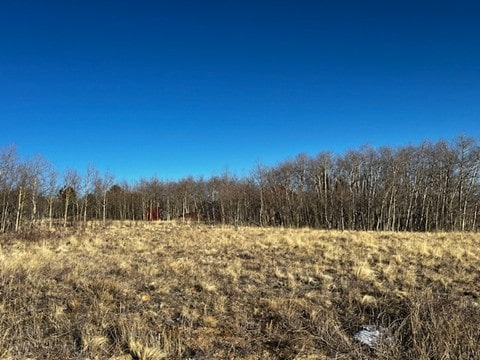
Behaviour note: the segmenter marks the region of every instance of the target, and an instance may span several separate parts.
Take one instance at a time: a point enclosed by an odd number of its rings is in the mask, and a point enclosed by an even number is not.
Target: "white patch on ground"
[[[373,325],[362,325],[360,331],[354,335],[354,339],[369,347],[373,348],[377,346],[382,342],[388,339],[385,328],[379,326]]]

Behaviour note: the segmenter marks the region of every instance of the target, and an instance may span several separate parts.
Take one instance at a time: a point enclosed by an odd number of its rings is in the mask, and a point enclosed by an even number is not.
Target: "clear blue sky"
[[[4,0],[0,5],[0,147],[14,143],[22,156],[43,155],[61,171],[69,166],[82,172],[90,162],[102,171],[110,170],[119,179],[132,180],[155,175],[163,179],[219,174],[226,169],[239,175],[248,174],[257,163],[274,164],[303,152],[312,155],[327,149],[337,153],[366,144],[375,146],[415,144],[423,140],[451,139],[460,134],[476,137],[480,135],[480,3],[476,1],[247,1],[98,1],[80,0],[44,1]]]

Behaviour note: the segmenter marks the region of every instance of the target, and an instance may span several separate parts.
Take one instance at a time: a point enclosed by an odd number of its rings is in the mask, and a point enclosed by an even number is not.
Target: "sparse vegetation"
[[[480,277],[480,236],[474,233],[435,233],[341,232],[303,229],[192,226],[166,222],[134,223],[125,222],[97,228],[92,224],[82,229],[61,229],[46,231],[41,234],[6,234],[1,238],[0,261],[0,359],[334,359],[474,359],[480,352]],[[388,337],[373,349],[356,341],[353,336],[365,323],[386,328]]]

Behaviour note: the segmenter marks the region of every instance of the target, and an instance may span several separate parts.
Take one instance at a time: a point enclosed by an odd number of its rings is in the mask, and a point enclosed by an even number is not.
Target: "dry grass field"
[[[480,234],[450,234],[346,232],[317,231],[306,229],[257,228],[223,228],[159,222],[155,223],[117,223],[105,228],[91,226],[87,229],[4,236],[0,241],[0,359],[7,359],[368,359],[480,359]],[[364,325],[373,325],[382,330],[380,338],[373,346],[364,345],[354,337]]]

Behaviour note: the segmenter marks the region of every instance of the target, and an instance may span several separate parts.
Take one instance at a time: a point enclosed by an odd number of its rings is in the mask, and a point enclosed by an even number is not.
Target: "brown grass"
[[[334,359],[472,359],[480,355],[480,236],[476,234],[451,234],[332,232],[303,229],[219,228],[162,223],[118,223],[104,229],[92,227],[74,232],[57,232],[2,239],[0,251],[0,359]],[[372,349],[360,343],[352,337],[365,323],[387,328],[388,339]]]

